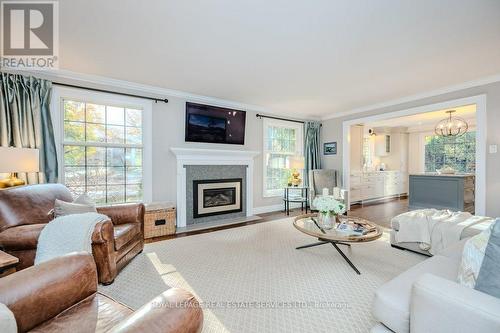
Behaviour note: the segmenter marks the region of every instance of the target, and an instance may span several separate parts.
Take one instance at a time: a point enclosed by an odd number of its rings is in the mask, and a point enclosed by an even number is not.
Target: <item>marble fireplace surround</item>
[[[180,228],[186,227],[186,170],[185,166],[192,165],[243,165],[247,166],[246,173],[246,216],[249,217],[253,215],[253,181],[254,159],[260,152],[256,151],[224,150],[187,148],[171,148],[172,153],[176,156],[177,180],[177,227]]]

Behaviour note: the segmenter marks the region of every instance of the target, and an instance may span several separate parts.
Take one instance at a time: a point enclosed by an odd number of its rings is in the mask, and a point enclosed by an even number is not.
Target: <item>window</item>
[[[425,137],[425,172],[433,172],[445,166],[449,166],[460,172],[475,173],[475,166],[476,158],[475,154],[476,136],[476,132],[472,131],[458,137],[451,137],[449,138],[431,135]]]
[[[283,194],[283,188],[288,185],[288,181],[291,176],[291,171],[289,168],[289,158],[295,155],[303,155],[303,126],[299,124],[289,122],[264,119],[264,145],[263,149],[264,155],[264,197],[279,196]]]
[[[75,196],[86,193],[98,204],[110,204],[128,202],[135,202],[143,200],[143,110],[122,105],[112,105],[100,104],[68,98],[62,98],[63,118],[63,182]]]

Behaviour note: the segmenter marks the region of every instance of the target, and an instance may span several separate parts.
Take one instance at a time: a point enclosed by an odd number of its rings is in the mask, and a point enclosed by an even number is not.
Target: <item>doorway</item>
[[[445,102],[345,121],[343,125],[343,183],[345,188],[350,189],[349,203],[365,202],[408,194],[408,175],[425,172],[433,172],[449,164],[459,172],[473,172],[475,176],[475,211],[477,215],[485,215],[486,194],[486,95],[479,95]],[[470,126],[466,135],[461,136],[460,142],[444,141],[433,135],[435,124],[446,116],[445,112],[454,109]],[[363,191],[358,191],[360,180],[370,182],[370,187]],[[465,147],[470,151],[460,151],[460,159],[454,158],[453,149],[461,149]],[[443,155],[443,151],[449,152]]]

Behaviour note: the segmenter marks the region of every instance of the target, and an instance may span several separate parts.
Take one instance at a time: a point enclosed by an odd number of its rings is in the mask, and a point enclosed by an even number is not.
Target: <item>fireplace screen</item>
[[[203,189],[203,208],[233,205],[236,203],[236,188],[223,188],[219,189]]]
[[[194,218],[215,215],[224,214],[242,211],[242,194],[241,189],[242,179],[222,179],[220,180],[199,180],[193,181],[193,194],[194,198],[193,207],[193,214]]]

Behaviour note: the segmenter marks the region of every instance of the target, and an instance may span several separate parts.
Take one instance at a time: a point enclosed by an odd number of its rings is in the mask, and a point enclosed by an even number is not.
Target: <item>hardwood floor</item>
[[[403,198],[399,199],[395,198],[384,202],[369,204],[352,206],[348,214],[348,215],[361,217],[369,220],[385,228],[390,228],[390,220],[395,216],[404,212],[408,211],[408,198]],[[207,229],[187,232],[171,235],[146,239],[144,243],[150,243],[170,239],[205,233],[248,225],[267,222],[285,218],[288,216],[283,212],[279,211],[257,215],[262,218],[255,221],[251,221],[225,226],[219,226]],[[290,211],[290,217],[298,216],[304,213],[299,209],[294,209]]]
[[[381,226],[386,228],[390,228],[390,222],[393,217],[400,214],[408,211],[408,200],[405,196],[405,198],[398,198],[383,202],[365,205],[358,205],[352,206],[350,211],[348,215],[356,216],[364,218],[373,222]]]

